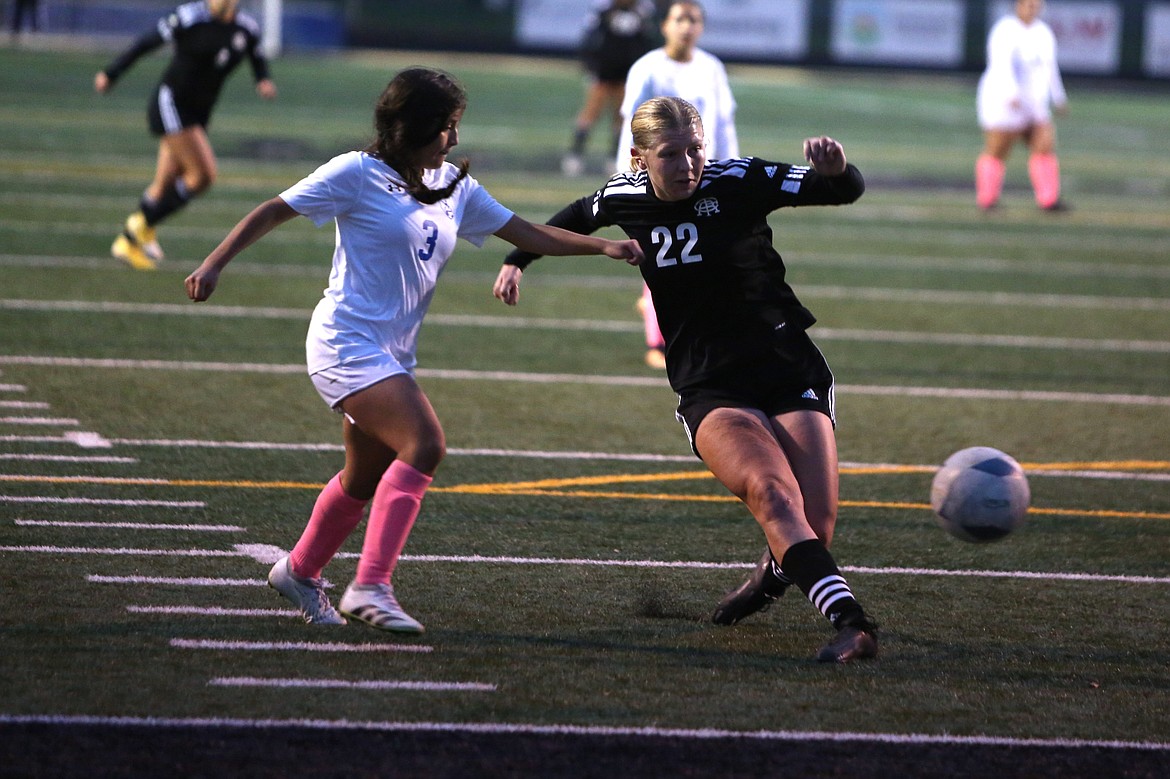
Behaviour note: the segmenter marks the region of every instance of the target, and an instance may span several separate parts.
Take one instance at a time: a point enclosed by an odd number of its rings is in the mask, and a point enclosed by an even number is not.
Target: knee
[[[752,477],[747,480],[743,500],[761,523],[772,522],[786,523],[803,516],[803,503],[795,485],[788,485],[781,479],[769,474]]]
[[[213,169],[192,171],[184,175],[183,179],[190,196],[198,195],[209,189],[215,182],[217,178],[217,171]]]
[[[436,435],[426,436],[418,444],[407,460],[411,466],[420,471],[429,475],[433,475],[446,455],[447,451],[445,439],[441,431]]]

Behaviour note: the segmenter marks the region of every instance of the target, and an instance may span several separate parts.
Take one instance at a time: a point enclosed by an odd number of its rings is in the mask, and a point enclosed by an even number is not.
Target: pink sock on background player
[[[1000,197],[1005,176],[1005,162],[989,154],[981,154],[977,159],[975,169],[976,198],[978,206],[983,209],[990,208],[996,204]]]
[[[1037,205],[1043,208],[1050,208],[1058,202],[1060,197],[1060,182],[1059,163],[1055,154],[1049,153],[1030,155],[1028,167]]]
[[[325,566],[336,554],[345,540],[361,521],[367,501],[353,498],[344,492],[339,473],[330,480],[320,494],[314,506],[308,525],[290,554],[290,564],[295,575],[305,578],[319,578]]]
[[[388,584],[421,507],[421,500],[433,478],[396,459],[385,472],[374,496],[361,555],[354,582],[359,585]]]
[[[651,294],[649,288],[644,283],[642,296],[639,307],[643,316],[646,344],[648,348],[662,348],[664,344],[664,339],[658,324]]]

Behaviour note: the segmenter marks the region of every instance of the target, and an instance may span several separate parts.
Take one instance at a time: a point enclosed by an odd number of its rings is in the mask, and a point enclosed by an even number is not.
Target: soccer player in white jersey
[[[308,370],[316,389],[330,407],[342,413],[346,465],[321,491],[306,527],[290,555],[279,560],[269,574],[269,585],[297,604],[310,624],[345,624],[344,615],[384,630],[417,634],[424,628],[398,604],[390,579],[417,515],[425,492],[445,452],[445,436],[431,404],[413,378],[419,330],[439,276],[461,237],[478,246],[492,233],[523,249],[555,254],[603,254],[637,264],[643,256],[637,242],[603,240],[527,222],[500,204],[469,174],[466,160],[459,167],[445,160],[458,141],[458,129],[466,104],[466,92],[448,73],[413,67],[395,75],[375,105],[375,140],[363,151],[342,154],[244,217],[186,280],[187,295],[196,302],[209,299],[222,271],[235,255],[279,225],[301,214],[320,226],[333,221],[337,229],[330,282],[312,316],[306,343]],[[357,574],[335,610],[322,588],[321,573],[362,518],[371,503]]]
[[[663,96],[681,97],[698,109],[706,129],[707,158],[713,160],[739,157],[739,148],[735,120],[736,106],[723,63],[715,56],[697,46],[704,30],[705,16],[702,5],[691,0],[670,3],[661,27],[665,45],[648,53],[635,62],[628,73],[621,110],[623,127],[619,142],[615,171],[630,170],[632,139],[630,121],[636,109],[648,99]],[[652,296],[645,284],[637,306],[642,313],[647,350],[644,360],[651,368],[665,368],[664,341],[657,323]]]
[[[853,203],[865,190],[861,172],[847,161],[841,143],[824,136],[804,141],[805,164],[793,165],[752,157],[706,162],[702,122],[695,107],[676,97],[658,97],[641,104],[632,121],[635,171],[614,175],[600,190],[563,208],[548,223],[587,234],[614,224],[639,241],[647,258],[639,267],[658,304],[658,318],[666,338],[666,371],[680,402],[677,411],[694,451],[728,490],[742,500],[763,531],[767,546],[752,575],[718,604],[711,620],[729,626],[767,607],[794,583],[838,631],[816,655],[821,662],[845,663],[877,654],[876,625],[869,619],[829,553],[837,516],[838,481],[833,374],[807,331],[817,321],[786,282],[784,262],[774,247],[767,215],[779,208]],[[536,256],[513,250],[497,277],[493,293],[506,304],[517,304],[522,270]]]
[[[1017,0],[1014,12],[997,21],[990,31],[987,46],[987,66],[980,79],[977,92],[978,120],[984,134],[984,146],[976,162],[975,175],[977,205],[984,210],[995,208],[1001,195],[1007,160],[1013,145],[1024,140],[1030,151],[1028,169],[1037,205],[1044,210],[1059,211],[1066,207],[1060,196],[1060,170],[1055,148],[1055,131],[1051,108],[1061,115],[1067,111],[1067,97],[1056,59],[1056,40],[1051,28],[1039,18],[1044,6],[1043,0]]]

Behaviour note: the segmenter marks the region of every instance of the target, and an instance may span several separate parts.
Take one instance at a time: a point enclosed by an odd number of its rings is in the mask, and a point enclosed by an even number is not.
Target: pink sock
[[[1042,208],[1048,208],[1056,204],[1060,196],[1060,182],[1059,163],[1055,154],[1050,153],[1038,154],[1030,155],[1028,166],[1030,177],[1034,191],[1036,203]]]
[[[388,584],[420,509],[422,499],[433,478],[396,459],[382,477],[374,497],[360,559],[355,578],[357,584]]]
[[[980,208],[986,209],[995,205],[999,200],[1005,175],[1005,163],[992,155],[982,153],[977,159],[975,169],[975,178],[977,203]]]
[[[662,348],[664,344],[664,339],[659,327],[651,294],[649,288],[644,283],[643,294],[640,307],[643,315],[646,344],[648,348]]]
[[[353,498],[344,492],[341,486],[340,473],[330,480],[317,499],[307,526],[291,553],[290,558],[291,567],[297,576],[308,578],[319,578],[326,564],[330,561],[353,530],[361,521],[367,501]]]

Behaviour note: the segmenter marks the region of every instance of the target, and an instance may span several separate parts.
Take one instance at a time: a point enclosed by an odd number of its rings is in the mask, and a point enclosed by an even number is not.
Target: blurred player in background
[[[630,121],[636,109],[648,99],[663,96],[681,97],[699,110],[706,131],[706,156],[712,160],[739,157],[739,146],[735,123],[736,106],[723,62],[697,45],[704,31],[705,15],[702,6],[692,0],[681,0],[669,4],[661,29],[665,45],[648,53],[631,66],[625,88],[625,95],[621,110],[623,126],[616,161],[616,171],[630,170],[632,139]],[[645,286],[637,307],[642,313],[647,351],[644,359],[648,366],[660,369],[665,368],[664,341],[657,320],[649,288]]]
[[[24,27],[24,19],[27,18],[29,23],[29,29],[33,32],[38,32],[38,6],[39,0],[15,0],[11,25],[11,32],[13,36],[19,35],[22,31]]]
[[[581,48],[582,62],[589,76],[585,100],[576,119],[575,131],[569,153],[562,159],[562,170],[565,175],[576,176],[582,173],[584,166],[583,158],[592,127],[607,108],[610,112],[612,145],[608,152],[615,156],[622,125],[621,108],[627,75],[632,64],[652,47],[652,22],[657,14],[653,0],[599,0],[589,15]]]
[[[468,100],[464,90],[448,73],[415,67],[396,74],[375,105],[375,139],[364,151],[343,153],[247,215],[185,281],[189,298],[204,302],[214,292],[222,269],[240,252],[278,226],[302,214],[319,226],[334,222],[336,242],[328,288],[313,313],[306,342],[308,370],[319,395],[342,416],[346,464],[319,495],[305,530],[289,556],[280,559],[270,571],[268,584],[296,604],[309,624],[346,624],[341,614],[383,630],[418,634],[424,627],[400,607],[390,580],[420,509],[422,499],[446,450],[445,436],[431,403],[414,380],[417,338],[439,277],[461,237],[478,246],[491,234],[527,250],[556,254],[602,254],[639,263],[643,257],[635,241],[608,241],[527,222],[497,202],[468,172],[468,163],[457,166],[445,160],[458,141],[458,127]],[[334,610],[323,588],[322,571],[361,521],[367,504],[371,505],[357,573]]]
[[[599,191],[571,203],[551,218],[548,223],[587,234],[614,224],[640,243],[647,258],[639,268],[653,291],[667,340],[667,375],[680,400],[677,411],[694,451],[728,490],[742,500],[764,532],[767,547],[753,574],[718,604],[711,620],[729,626],[767,607],[794,583],[832,624],[838,633],[816,654],[820,662],[844,663],[877,655],[876,627],[863,610],[829,552],[837,517],[839,487],[833,373],[806,330],[817,321],[788,285],[783,260],[774,248],[767,215],[783,207],[850,204],[864,193],[864,180],[856,167],[847,163],[842,145],[829,137],[808,138],[802,147],[807,164],[791,165],[752,157],[706,162],[703,126],[696,107],[676,97],[657,97],[642,104],[633,115],[633,172],[616,174]],[[493,293],[507,305],[517,304],[522,270],[535,255],[513,250],[500,270]]]
[[[141,199],[138,209],[127,218],[124,228],[111,247],[112,255],[139,270],[152,270],[163,257],[154,226],[185,206],[191,198],[206,191],[217,178],[217,163],[206,132],[211,115],[226,79],[245,57],[250,60],[258,94],[264,99],[275,99],[277,90],[269,75],[267,62],[260,51],[260,27],[252,17],[237,10],[238,0],[203,0],[180,5],[95,77],[95,90],[104,94],[142,56],[168,43],[173,44],[174,54],[151,98],[148,110],[149,130],[160,139],[156,173]]]
[[[1059,211],[1067,207],[1060,197],[1060,171],[1055,149],[1055,131],[1050,106],[1063,115],[1067,110],[1067,98],[1057,63],[1055,37],[1050,27],[1039,18],[1044,8],[1044,0],[1017,0],[1014,13],[997,21],[990,31],[987,46],[987,66],[979,82],[977,96],[978,120],[984,134],[984,147],[976,162],[975,175],[977,205],[984,210],[995,208],[1001,195],[1007,160],[1013,145],[1023,140],[1029,148],[1028,170],[1037,205],[1044,210]]]

